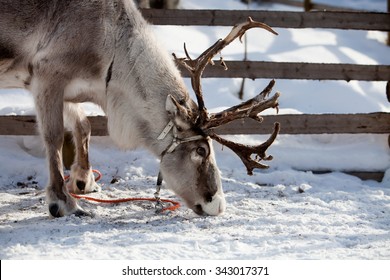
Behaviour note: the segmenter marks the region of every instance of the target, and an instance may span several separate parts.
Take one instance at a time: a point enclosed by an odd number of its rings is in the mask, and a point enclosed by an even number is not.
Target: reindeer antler
[[[279,131],[280,127],[279,123],[275,123],[274,131],[268,140],[260,145],[254,146],[245,145],[233,142],[222,138],[215,133],[213,129],[237,119],[248,118],[261,122],[262,118],[257,115],[268,108],[276,108],[278,111],[278,97],[281,95],[277,92],[270,99],[268,97],[275,83],[273,79],[269,84],[262,92],[253,98],[240,104],[218,113],[208,114],[204,102],[201,84],[201,78],[204,70],[207,65],[212,62],[212,58],[224,48],[237,38],[241,39],[247,30],[257,27],[265,29],[274,34],[278,35],[272,28],[263,23],[254,21],[249,16],[247,21],[234,26],[229,34],[223,39],[218,40],[217,42],[206,50],[197,59],[192,59],[189,55],[185,45],[184,47],[186,58],[178,58],[173,54],[176,62],[184,66],[191,73],[191,83],[197,99],[198,104],[199,116],[196,122],[196,127],[203,131],[203,133],[234,151],[241,159],[245,165],[249,175],[252,175],[254,168],[268,168],[268,166],[258,162],[261,160],[271,160],[273,156],[266,156],[266,150],[274,141]],[[221,56],[221,64],[227,71],[227,67]],[[251,157],[253,154],[257,155],[255,159]]]
[[[262,118],[258,116],[259,113],[269,108],[275,108],[278,112],[278,100],[280,93],[276,92],[272,97],[267,99],[276,81],[271,80],[267,87],[260,93],[256,96],[249,100],[240,104],[229,108],[225,110],[218,113],[209,114],[209,118],[207,122],[202,125],[202,130],[206,130],[217,127],[230,122],[237,119],[246,118],[251,118],[259,122],[262,122]]]
[[[274,158],[270,155],[266,157],[266,150],[271,146],[279,132],[280,128],[280,124],[275,122],[274,126],[274,130],[268,140],[263,143],[259,145],[246,145],[238,143],[233,142],[226,139],[222,138],[213,132],[209,133],[209,136],[221,144],[226,146],[236,153],[240,158],[246,167],[248,175],[253,175],[253,168],[266,169],[270,166],[258,162],[261,160],[271,160]],[[254,160],[252,157],[254,153],[256,155]]]

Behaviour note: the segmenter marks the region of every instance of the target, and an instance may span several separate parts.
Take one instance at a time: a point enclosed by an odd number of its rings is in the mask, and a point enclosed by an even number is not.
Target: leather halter
[[[159,140],[163,140],[168,134],[172,129],[173,131],[173,136],[172,143],[168,147],[162,154],[162,156],[166,154],[167,153],[171,153],[175,150],[177,146],[183,143],[204,139],[204,136],[200,135],[196,135],[194,136],[183,138],[179,138],[176,130],[172,128],[174,127],[174,125],[173,121],[170,121],[165,127],[158,137],[156,138]]]
[[[197,135],[189,137],[183,138],[178,138],[177,132],[174,128],[174,124],[173,121],[169,121],[169,122],[157,138],[157,140],[161,140],[165,139],[168,134],[172,129],[173,133],[173,138],[171,144],[163,151],[161,155],[161,159],[168,153],[172,153],[176,148],[179,145],[183,143],[204,139],[205,137],[201,135]],[[154,195],[157,201],[156,208],[161,208],[160,196],[159,196],[163,178],[161,171],[159,171],[157,181],[156,187],[156,191]]]

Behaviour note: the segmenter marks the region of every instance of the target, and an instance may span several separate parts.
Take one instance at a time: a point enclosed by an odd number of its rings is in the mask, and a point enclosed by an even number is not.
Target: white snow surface
[[[0,136],[0,259],[390,259],[390,154],[387,135],[314,135],[298,136],[280,135],[269,151],[275,158],[269,162],[270,169],[247,176],[245,168],[237,156],[226,148],[214,143],[227,201],[227,210],[223,215],[215,217],[198,216],[185,206],[168,213],[156,214],[153,203],[139,202],[109,205],[80,201],[81,206],[96,214],[93,218],[66,217],[54,219],[48,217],[44,188],[48,180],[47,165],[39,136]],[[390,64],[390,48],[385,45],[386,34],[382,32],[321,29],[277,29],[279,37],[256,30],[248,31],[248,55],[251,60],[371,64]],[[385,82],[277,80],[274,89],[281,92],[280,113],[348,113],[389,112],[390,104],[385,97]],[[117,149],[108,137],[93,137],[90,146],[90,158],[94,168],[100,170],[103,175],[101,180],[102,192],[92,195],[99,198],[153,197],[158,170],[158,160],[144,150],[126,151]],[[189,50],[195,56],[229,31],[228,27],[186,27],[156,26],[156,35],[169,51],[183,56],[182,46],[185,41]],[[213,111],[238,103],[237,94],[242,79],[203,79],[206,104]],[[0,90],[0,115],[29,115],[34,113],[32,97],[27,92],[16,90]],[[192,9],[248,9],[246,5],[237,0],[181,0],[182,7]],[[334,0],[318,2],[377,11],[386,11],[386,0]],[[341,172],[350,170],[386,171],[383,182],[365,181]],[[266,86],[267,80],[246,81],[245,98],[250,98]],[[236,41],[223,52],[225,59],[242,59],[244,47]],[[279,4],[260,4],[252,3],[249,9],[299,10]],[[237,135],[230,138],[249,143],[257,143],[268,136]],[[84,104],[89,116],[102,114],[101,110],[92,104]],[[162,189],[162,197],[181,201],[168,190]],[[305,170],[330,170],[339,171],[320,175]]]

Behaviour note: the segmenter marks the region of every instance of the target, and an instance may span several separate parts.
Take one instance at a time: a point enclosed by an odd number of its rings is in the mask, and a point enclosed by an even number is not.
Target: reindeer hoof
[[[62,211],[60,206],[58,203],[54,202],[49,204],[49,212],[52,217],[57,218],[62,217],[66,215],[74,215],[78,217],[93,217],[95,216],[91,213],[84,210],[78,206],[78,207],[75,211],[68,213],[64,213],[64,211]]]
[[[93,193],[97,192],[101,192],[101,186],[99,184],[95,183],[94,184],[92,188],[91,189],[92,194]]]
[[[62,216],[60,212],[60,208],[58,204],[56,203],[51,203],[49,206],[49,211],[51,216],[55,218],[58,218]]]
[[[77,194],[85,194],[95,192],[100,192],[100,186],[96,183],[94,174],[97,174],[96,181],[100,178],[101,174],[97,171],[93,171],[92,169],[84,169],[76,164],[74,164],[71,169],[71,173],[67,182],[67,187],[69,192]]]
[[[86,184],[85,182],[80,180],[76,180],[76,185],[78,189],[82,192],[84,192]]]
[[[90,193],[99,192],[101,191],[101,187],[96,183],[93,181],[86,182],[81,180],[72,180],[72,179],[68,182],[67,187],[69,192],[77,194],[83,194]]]
[[[93,218],[94,216],[94,214],[86,211],[82,209],[78,209],[77,211],[73,213],[75,216],[80,217],[89,217]]]

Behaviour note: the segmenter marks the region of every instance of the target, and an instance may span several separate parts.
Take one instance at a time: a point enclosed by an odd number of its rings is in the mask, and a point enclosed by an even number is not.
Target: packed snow
[[[253,176],[247,176],[244,165],[235,154],[215,143],[216,156],[228,205],[225,214],[216,217],[198,216],[184,205],[176,211],[160,214],[155,213],[154,203],[138,202],[109,205],[80,201],[81,206],[95,213],[94,218],[69,216],[50,220],[48,215],[44,188],[48,180],[47,165],[39,136],[0,136],[0,259],[7,259],[390,259],[390,153],[387,135],[308,135],[302,136],[280,135],[269,151],[274,157],[268,170],[256,171]],[[372,31],[348,31],[325,29],[277,29],[279,37],[256,29],[248,32],[248,58],[253,60],[369,64],[390,64],[390,49],[385,43],[387,33]],[[280,114],[390,112],[390,104],[385,97],[385,82],[276,80],[275,90],[281,91]],[[102,192],[92,196],[103,198],[153,197],[159,166],[159,161],[145,150],[125,151],[118,149],[108,137],[92,137],[90,148],[91,164],[104,175],[100,181]],[[229,32],[228,27],[187,27],[155,26],[156,34],[169,51],[183,56],[182,44],[186,41],[190,54],[196,55]],[[207,107],[213,111],[241,102],[236,96],[241,84],[241,79],[203,79],[203,85]],[[237,0],[181,0],[182,9],[249,9],[257,9],[280,10],[300,10],[279,4],[253,3],[249,6]],[[0,90],[0,115],[34,115],[33,101],[28,92],[17,90]],[[386,0],[334,0],[317,2],[386,12]],[[341,172],[351,170],[386,171],[383,182],[365,181]],[[268,80],[246,80],[244,99],[250,98],[264,88]],[[243,58],[244,46],[236,41],[222,52],[226,60]],[[249,143],[258,143],[268,136],[235,135],[230,138]],[[91,104],[84,104],[88,115],[100,115],[102,110]],[[173,193],[164,188],[160,196],[180,201]],[[337,172],[317,174],[307,170],[331,170]]]

